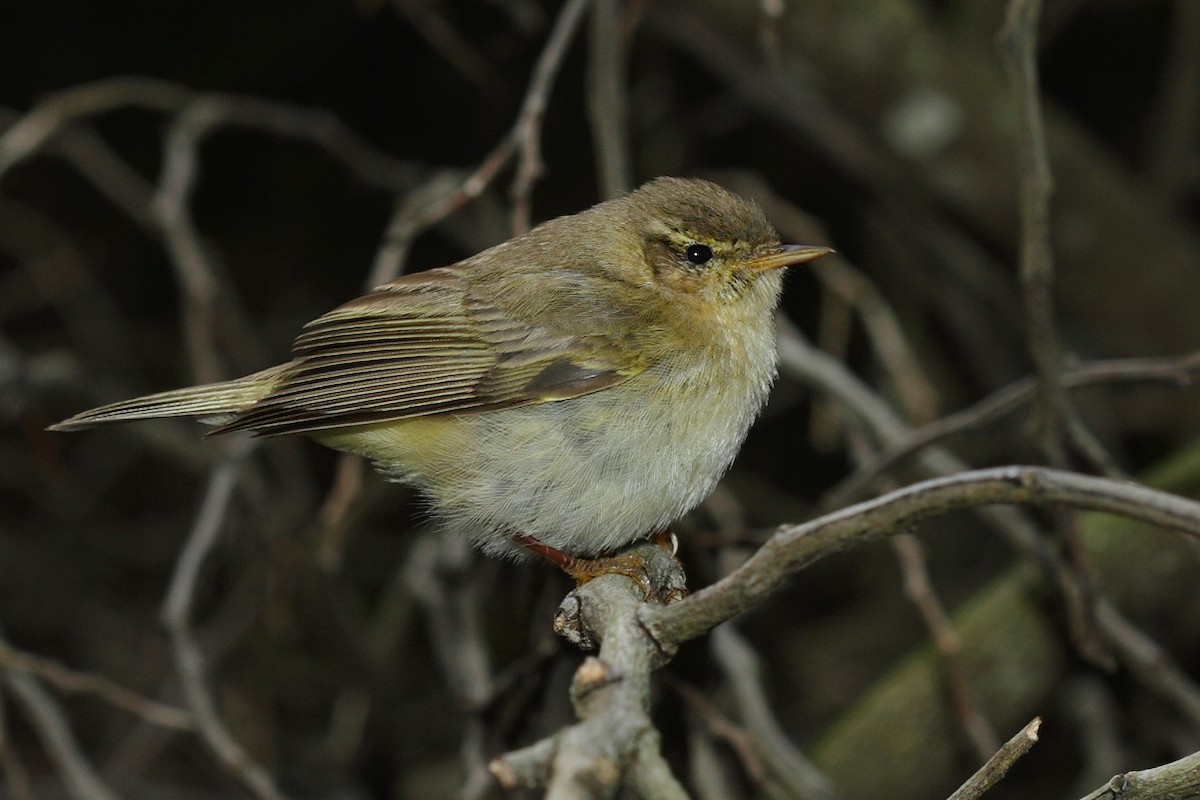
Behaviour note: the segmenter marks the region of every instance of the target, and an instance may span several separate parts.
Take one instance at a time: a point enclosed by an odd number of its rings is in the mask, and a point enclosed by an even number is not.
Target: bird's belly
[[[761,396],[735,398],[723,403],[713,398],[726,395],[689,386],[673,392],[640,391],[635,378],[615,388],[568,400],[484,413],[422,418],[322,434],[323,443],[369,457],[387,475],[418,487],[429,501],[435,517],[494,552],[512,552],[511,535],[525,533],[556,549],[583,555],[612,550],[660,529],[703,500],[732,461],[761,402]]]

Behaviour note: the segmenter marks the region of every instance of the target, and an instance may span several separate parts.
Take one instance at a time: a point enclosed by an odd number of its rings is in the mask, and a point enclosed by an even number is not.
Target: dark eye
[[[688,261],[696,265],[702,265],[709,261],[713,256],[711,248],[703,244],[689,244],[685,251],[685,255]]]

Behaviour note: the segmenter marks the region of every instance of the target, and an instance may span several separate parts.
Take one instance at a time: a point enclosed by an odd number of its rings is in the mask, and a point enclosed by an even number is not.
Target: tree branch
[[[780,588],[793,574],[826,555],[901,532],[923,519],[951,511],[996,504],[1064,505],[1113,513],[1200,537],[1200,503],[1131,483],[1037,467],[1014,466],[965,472],[950,477],[929,480],[800,525],[783,526],[753,557],[727,577],[679,602],[667,607],[644,606],[638,617],[661,647],[671,647],[706,633],[712,627],[743,612]]]
[[[1162,766],[1139,771],[1123,773],[1115,776],[1104,786],[1085,796],[1083,800],[1183,800],[1200,795],[1200,751]]]
[[[1031,749],[1038,740],[1041,718],[1035,718],[1007,742],[966,782],[950,796],[949,800],[975,800],[1001,780],[1016,761]]]

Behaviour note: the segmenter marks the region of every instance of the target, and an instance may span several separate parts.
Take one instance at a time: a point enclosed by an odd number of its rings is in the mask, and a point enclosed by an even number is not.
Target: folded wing
[[[265,435],[310,431],[442,413],[470,413],[565,399],[600,390],[626,379],[641,368],[624,363],[618,350],[591,339],[585,341],[516,318],[497,304],[468,291],[468,283],[455,267],[409,275],[310,322],[293,347],[294,360],[283,369],[270,393],[216,429],[215,433],[247,429]]]

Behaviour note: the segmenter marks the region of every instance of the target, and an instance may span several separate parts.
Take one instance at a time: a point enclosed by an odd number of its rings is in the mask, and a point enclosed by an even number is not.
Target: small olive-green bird
[[[192,416],[217,426],[212,433],[307,434],[326,446],[367,457],[386,477],[415,486],[427,500],[435,519],[493,553],[522,554],[514,536],[578,557],[606,553],[663,529],[706,497],[734,458],[776,375],[774,311],[780,298],[783,269],[832,252],[824,247],[783,246],[759,207],[714,184],[695,179],[659,178],[624,196],[554,220],[454,265],[401,277],[312,321],[295,342],[291,361],[235,380],[159,393],[86,411],[52,427],[57,431],[146,418]]]

